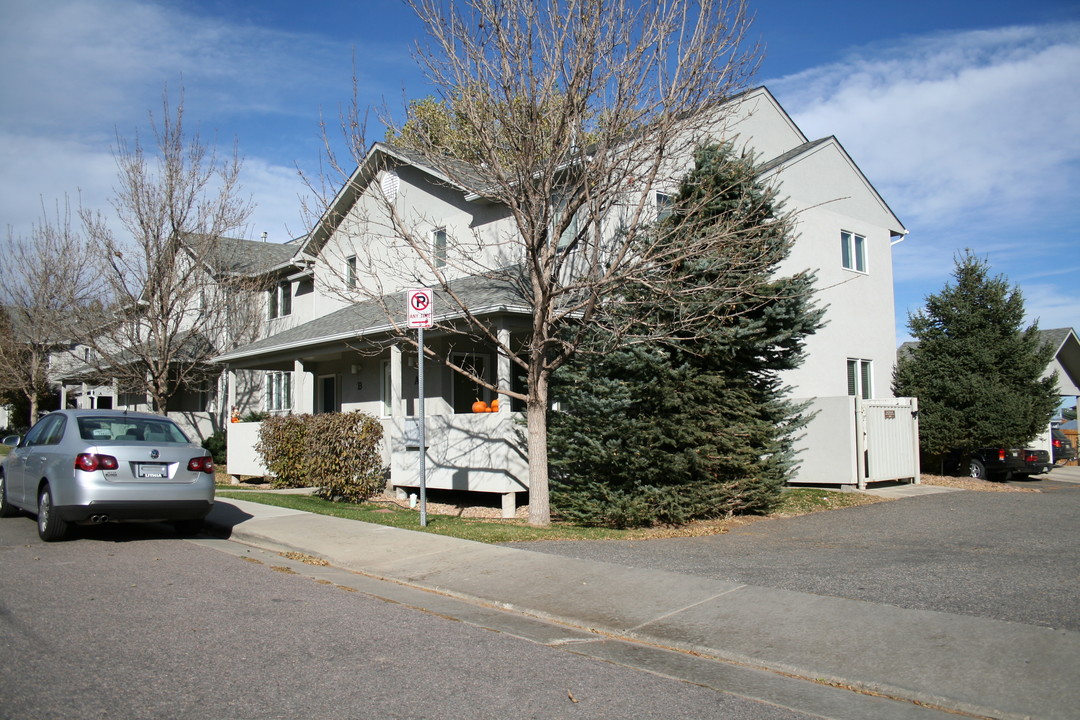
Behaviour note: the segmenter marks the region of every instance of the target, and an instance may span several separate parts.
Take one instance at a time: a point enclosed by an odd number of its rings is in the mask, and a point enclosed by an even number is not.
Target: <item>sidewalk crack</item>
[[[704,599],[681,608],[676,609],[642,623],[636,626],[627,629],[625,632],[633,632],[652,624],[686,611],[690,609],[712,601],[748,586],[746,585],[740,585],[726,591]]]

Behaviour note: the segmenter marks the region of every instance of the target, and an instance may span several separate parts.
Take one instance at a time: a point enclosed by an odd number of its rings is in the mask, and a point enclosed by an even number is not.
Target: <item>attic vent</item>
[[[396,170],[392,169],[384,170],[381,180],[381,188],[386,200],[393,203],[398,193],[400,181]]]

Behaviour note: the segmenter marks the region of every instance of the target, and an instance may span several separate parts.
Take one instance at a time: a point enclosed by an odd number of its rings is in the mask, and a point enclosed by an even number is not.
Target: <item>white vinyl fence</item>
[[[816,414],[797,443],[799,468],[792,483],[798,485],[847,485],[865,489],[868,483],[899,481],[920,483],[918,436],[918,407],[916,398],[899,398],[865,399],[849,396],[813,398],[808,411]]]

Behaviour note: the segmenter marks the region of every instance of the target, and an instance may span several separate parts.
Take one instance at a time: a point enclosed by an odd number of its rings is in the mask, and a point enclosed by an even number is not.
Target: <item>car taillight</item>
[[[212,457],[207,456],[190,459],[187,467],[189,471],[198,472],[213,473],[214,467]]]
[[[999,449],[998,458],[999,460],[1004,461],[1006,457],[1006,450],[1004,449]]]
[[[1054,439],[1053,442],[1053,447],[1056,448],[1060,448],[1061,446],[1061,441],[1058,439]]]
[[[91,472],[99,470],[114,470],[118,468],[118,462],[116,458],[112,456],[87,453],[82,453],[77,455],[75,462],[75,468],[82,471]]]

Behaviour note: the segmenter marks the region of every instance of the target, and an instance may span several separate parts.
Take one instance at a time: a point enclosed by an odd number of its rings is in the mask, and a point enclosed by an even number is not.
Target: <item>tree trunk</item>
[[[527,406],[527,427],[529,470],[529,525],[548,526],[550,522],[547,434],[547,416],[549,384],[546,376],[538,372],[539,377],[532,379]]]

